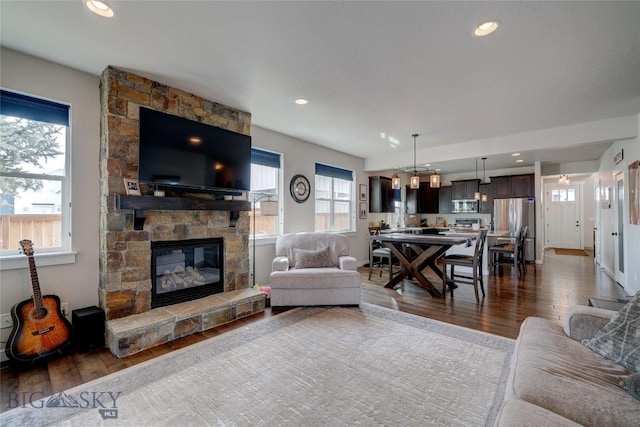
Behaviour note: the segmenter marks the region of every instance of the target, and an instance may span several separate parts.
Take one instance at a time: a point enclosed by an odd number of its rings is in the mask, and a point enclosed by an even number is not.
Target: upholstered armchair
[[[271,306],[355,305],[359,305],[361,296],[360,279],[356,259],[350,255],[350,246],[348,238],[344,235],[320,232],[304,232],[281,235],[277,238],[275,258],[272,263],[272,271],[270,275],[271,299]]]

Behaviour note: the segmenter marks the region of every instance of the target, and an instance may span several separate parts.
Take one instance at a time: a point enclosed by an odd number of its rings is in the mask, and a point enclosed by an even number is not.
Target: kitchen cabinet
[[[410,186],[406,186],[406,214],[414,214],[418,213],[418,191],[420,190],[411,189]]]
[[[439,213],[441,214],[445,213],[447,214],[451,213],[452,208],[451,204],[452,198],[452,186],[441,186],[439,190]]]
[[[369,179],[369,213],[394,213],[394,199],[391,178],[380,176],[371,176]]]
[[[507,176],[491,177],[491,182],[494,187],[494,198],[504,198],[527,197],[534,197],[535,193],[535,183],[534,174],[526,174],[524,175],[517,175]]]
[[[479,184],[479,190],[482,195],[487,195],[487,200],[485,201],[479,200],[479,213],[484,213],[493,214],[493,201],[494,197],[493,192],[493,185],[490,183]]]
[[[406,186],[407,214],[425,213],[439,213],[439,188],[431,188],[429,182],[420,182],[420,189],[411,189],[410,186]]]
[[[474,195],[478,190],[480,179],[473,179],[471,180],[452,181],[452,200],[470,200],[474,199]]]

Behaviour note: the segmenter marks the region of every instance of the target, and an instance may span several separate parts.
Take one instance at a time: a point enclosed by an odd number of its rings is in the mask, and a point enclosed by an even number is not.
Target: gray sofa
[[[361,282],[356,259],[350,255],[349,239],[345,235],[323,232],[303,232],[280,235],[277,239],[275,247],[276,251],[269,280],[271,289],[271,305],[275,307],[282,306],[348,305],[359,305],[361,298]]]
[[[586,306],[573,306],[568,309],[563,318],[564,328],[550,321],[533,317],[528,318],[523,322],[513,354],[510,373],[505,392],[505,400],[495,425],[502,426],[636,426],[640,425],[640,402],[619,386],[620,382],[632,373],[628,370],[581,345],[581,340],[591,338],[608,322],[615,312]]]

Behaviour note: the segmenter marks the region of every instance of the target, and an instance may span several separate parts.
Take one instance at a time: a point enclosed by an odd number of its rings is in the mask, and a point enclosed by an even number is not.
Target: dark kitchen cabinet
[[[494,198],[504,198],[527,197],[534,197],[535,193],[535,180],[533,174],[526,174],[524,175],[503,176],[497,177],[491,177],[491,182],[494,187]]]
[[[479,202],[479,213],[484,213],[493,214],[493,198],[494,200],[493,191],[493,185],[489,183],[481,184],[480,183],[479,188],[481,195],[486,195],[488,200],[484,201],[481,199]]]
[[[439,190],[439,214],[447,213],[445,214],[451,213],[452,207],[451,203],[452,199],[452,186],[442,186]]]
[[[431,188],[429,182],[422,182],[419,189],[411,189],[410,186],[406,186],[407,214],[425,213],[439,213],[439,188]]]
[[[535,181],[533,173],[528,175],[523,175],[513,176],[513,197],[535,197]]]
[[[473,180],[452,181],[452,200],[467,200],[474,199],[474,195],[478,190],[480,179],[471,179]]]
[[[379,176],[371,176],[369,179],[369,213],[394,213],[394,202],[391,178]]]
[[[410,186],[406,186],[406,214],[414,214],[418,213],[418,191],[420,190],[411,189]]]

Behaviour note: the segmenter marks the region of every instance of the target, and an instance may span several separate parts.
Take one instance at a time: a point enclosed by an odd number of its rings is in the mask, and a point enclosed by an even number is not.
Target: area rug
[[[336,307],[300,308],[285,312],[79,386],[53,396],[0,414],[0,425],[138,426],[185,425],[210,426],[355,426],[492,425],[502,401],[514,341],[504,338],[364,303],[359,307]]]
[[[558,255],[563,255],[584,256],[588,256],[588,254],[586,251],[579,249],[570,249],[558,248],[554,248],[554,252]]]

